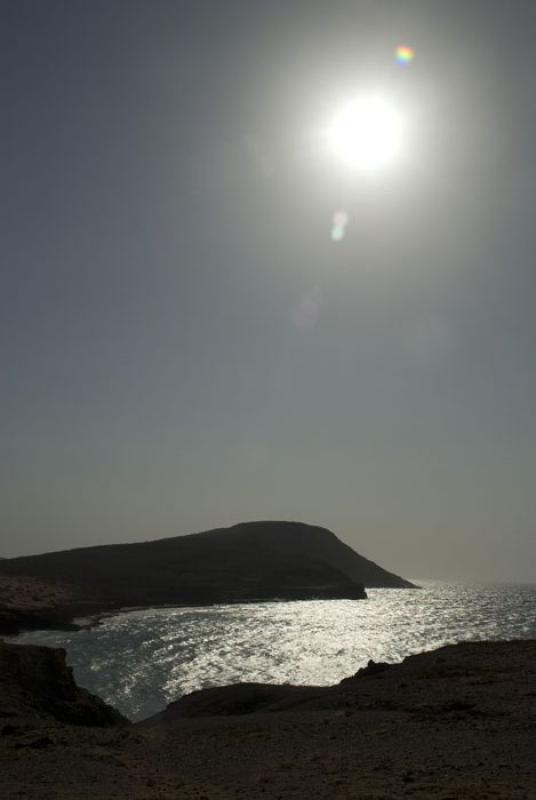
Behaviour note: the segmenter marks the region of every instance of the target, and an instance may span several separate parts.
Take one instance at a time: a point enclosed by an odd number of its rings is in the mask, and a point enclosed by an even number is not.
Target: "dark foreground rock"
[[[536,641],[495,643],[466,643],[411,657],[400,664],[375,669],[373,664],[333,687],[241,685],[197,692],[170,705],[165,712],[137,725],[102,728],[62,723],[51,717],[26,722],[24,728],[7,719],[0,728],[0,792],[1,800],[120,800],[309,800],[313,798],[344,800],[392,800],[400,798],[451,800],[534,800],[536,796]]]
[[[162,712],[140,723],[145,728],[171,724],[175,720],[192,718],[251,714],[295,709],[298,705],[313,701],[326,695],[327,687],[318,687],[248,683],[239,684],[200,690],[187,695],[172,703]]]
[[[12,645],[0,642],[0,721],[11,723],[53,720],[78,725],[101,726],[105,727],[128,724],[126,719],[117,711],[84,689],[78,687],[74,681],[71,668],[66,666],[64,650],[45,647]]]

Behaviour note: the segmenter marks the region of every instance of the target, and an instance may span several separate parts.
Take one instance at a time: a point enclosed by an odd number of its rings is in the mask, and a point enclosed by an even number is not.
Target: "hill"
[[[295,522],[253,522],[194,534],[138,543],[96,546],[10,559],[0,562],[0,583],[16,576],[34,584],[37,580],[43,586],[66,588],[61,599],[51,603],[51,610],[71,615],[129,606],[176,604],[197,605],[272,599],[365,598],[364,586],[409,587],[410,583],[357,554],[327,529]],[[42,619],[44,610],[42,599],[38,609]],[[32,612],[26,601],[23,611]],[[52,588],[48,595],[56,596]],[[21,610],[16,602],[10,604]]]
[[[415,588],[412,583],[388,571],[357,553],[350,547],[344,543],[331,531],[325,528],[298,522],[276,521],[259,521],[238,524],[228,528],[222,528],[161,541],[170,543],[180,541],[189,548],[219,546],[225,540],[228,547],[240,549],[245,546],[271,550],[276,553],[299,556],[303,555],[325,563],[338,570],[352,580],[360,583],[369,588]]]

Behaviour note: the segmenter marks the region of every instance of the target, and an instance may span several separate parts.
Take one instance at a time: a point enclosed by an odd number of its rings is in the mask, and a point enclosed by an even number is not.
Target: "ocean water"
[[[396,662],[408,655],[464,640],[536,638],[536,585],[474,585],[427,582],[418,590],[369,589],[369,600],[328,600],[258,603],[224,606],[138,610],[109,617],[96,627],[78,632],[33,632],[14,637],[12,641],[64,647],[78,683],[109,702],[134,721],[162,710],[168,702],[197,689],[243,681],[329,685],[356,672],[370,660]]]

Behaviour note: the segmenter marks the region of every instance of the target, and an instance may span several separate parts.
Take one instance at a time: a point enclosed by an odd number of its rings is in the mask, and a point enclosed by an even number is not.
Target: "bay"
[[[33,631],[11,638],[11,642],[41,644],[65,648],[77,682],[113,705],[132,720],[140,720],[163,709],[167,703],[197,689],[246,681],[326,685],[335,683],[367,664],[368,660],[396,662],[411,654],[466,640],[498,640],[536,638],[536,585],[484,585],[425,581],[416,590],[368,589],[369,600],[318,600],[135,610],[104,618],[98,626],[77,632]]]

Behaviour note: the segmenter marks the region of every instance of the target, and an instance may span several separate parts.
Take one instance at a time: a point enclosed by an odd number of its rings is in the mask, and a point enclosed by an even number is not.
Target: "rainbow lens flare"
[[[409,65],[413,60],[415,56],[415,52],[414,49],[408,46],[401,45],[396,48],[395,55],[397,63],[403,66]]]

